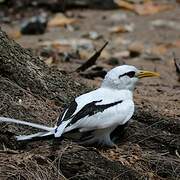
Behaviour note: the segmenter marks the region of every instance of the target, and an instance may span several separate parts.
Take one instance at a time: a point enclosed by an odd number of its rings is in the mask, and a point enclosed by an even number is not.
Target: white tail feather
[[[5,122],[9,123],[13,123],[25,125],[30,126],[35,128],[40,129],[51,132],[54,134],[54,129],[56,128],[52,127],[48,127],[43,125],[35,124],[37,123],[32,123],[28,122],[15,119],[10,118],[0,117],[0,123]]]
[[[16,136],[17,141],[21,141],[28,140],[32,139],[36,137],[43,137],[54,134],[51,132],[40,132],[38,133],[37,133],[29,135],[22,135]]]
[[[61,137],[61,136],[64,132],[66,127],[70,121],[70,120],[66,121],[63,121],[59,126],[59,128],[58,126],[55,133],[55,137]]]

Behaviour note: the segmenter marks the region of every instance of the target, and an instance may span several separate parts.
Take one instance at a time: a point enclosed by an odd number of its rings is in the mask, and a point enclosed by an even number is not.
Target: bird
[[[117,127],[121,125],[125,125],[131,118],[135,110],[135,107],[133,99],[133,93],[135,86],[139,79],[147,77],[157,77],[161,75],[156,72],[140,70],[134,66],[130,65],[122,65],[114,68],[107,72],[99,88],[89,92],[76,97],[64,111],[61,116],[57,119],[57,123],[54,127],[50,127],[43,125],[38,124],[5,117],[0,117],[0,123],[4,122],[13,123],[30,126],[42,130],[42,131],[34,134],[26,135],[20,135],[16,136],[17,141],[31,140],[35,138],[39,137],[43,138],[51,135],[55,138],[59,138],[66,134],[70,134],[76,131],[82,134],[80,138],[79,143],[84,144],[92,144],[96,143],[105,146],[109,146],[111,147],[115,145],[110,135]]]

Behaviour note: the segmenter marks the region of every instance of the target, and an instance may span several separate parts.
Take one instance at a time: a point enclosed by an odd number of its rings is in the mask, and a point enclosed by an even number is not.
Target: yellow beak
[[[150,77],[158,77],[161,75],[159,73],[148,71],[139,71],[138,74],[137,72],[135,76],[139,78]]]

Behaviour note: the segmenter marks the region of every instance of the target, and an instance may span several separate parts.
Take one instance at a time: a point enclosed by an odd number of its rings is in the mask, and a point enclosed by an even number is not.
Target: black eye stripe
[[[120,78],[124,76],[127,76],[131,78],[135,76],[135,71],[130,71],[121,75],[119,75],[119,79]]]
[[[128,76],[131,78],[135,76],[135,72],[133,71],[131,71],[127,73],[127,77]]]

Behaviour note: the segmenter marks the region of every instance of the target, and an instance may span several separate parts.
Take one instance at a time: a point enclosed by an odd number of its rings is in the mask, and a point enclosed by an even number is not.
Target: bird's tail
[[[53,127],[49,127],[42,125],[34,123],[23,121],[15,119],[10,118],[0,117],[0,123],[6,122],[9,123],[14,123],[28,126],[43,130],[46,132],[41,132],[29,135],[24,135],[16,136],[17,140],[20,141],[33,139],[37,137],[45,137],[51,135],[53,135],[55,131],[55,128]]]
[[[9,123],[14,123],[18,124],[25,125],[39,129],[44,130],[50,132],[54,132],[54,127],[50,127],[34,123],[23,121],[15,119],[10,118],[0,117],[0,123],[6,122]]]
[[[51,132],[38,132],[38,133],[27,135],[22,135],[16,136],[17,141],[21,141],[32,140],[38,140],[47,138],[52,136],[53,135],[55,134]]]

